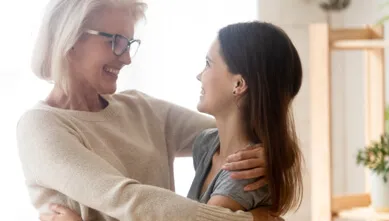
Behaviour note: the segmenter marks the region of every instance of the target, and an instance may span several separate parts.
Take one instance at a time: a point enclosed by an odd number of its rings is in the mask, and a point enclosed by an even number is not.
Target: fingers
[[[227,163],[222,166],[222,169],[227,170],[233,171],[240,170],[251,169],[253,168],[262,166],[264,162],[262,160],[256,159],[247,159],[249,160],[244,160],[236,162]]]
[[[253,144],[255,145],[250,145],[242,149],[245,150],[251,150],[257,148],[262,148],[263,147],[262,144]]]
[[[68,212],[69,210],[68,208],[58,204],[52,204],[51,203],[50,208],[52,211],[57,213],[58,214],[64,214]]]
[[[256,146],[254,147],[246,148],[239,151],[234,154],[233,154],[226,158],[228,163],[242,161],[242,160],[255,159],[259,160],[263,165],[266,163],[265,160],[265,152],[263,147]]]
[[[232,179],[246,179],[259,178],[265,176],[266,176],[266,169],[262,168],[255,168],[253,169],[241,171],[231,172],[231,175],[230,175]]]
[[[49,207],[50,210],[53,211],[54,214],[40,214],[39,219],[42,221],[82,221],[82,219],[79,215],[68,208],[64,206],[57,204],[51,204]]]
[[[257,190],[264,186],[268,183],[266,178],[262,178],[253,183],[249,184],[244,187],[244,191],[252,191]]]

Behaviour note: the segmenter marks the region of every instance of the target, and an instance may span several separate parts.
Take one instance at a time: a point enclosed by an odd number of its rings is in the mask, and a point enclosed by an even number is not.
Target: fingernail
[[[229,167],[228,162],[226,165],[225,163],[222,167],[222,169],[228,169],[228,165]]]

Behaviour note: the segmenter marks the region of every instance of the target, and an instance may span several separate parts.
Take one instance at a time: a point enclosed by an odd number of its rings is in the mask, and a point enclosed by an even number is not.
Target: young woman
[[[301,168],[302,154],[299,148],[293,122],[291,106],[293,98],[297,95],[302,83],[302,67],[298,53],[288,36],[279,28],[269,23],[257,22],[235,23],[220,30],[206,57],[206,68],[197,76],[202,84],[202,92],[198,106],[198,111],[215,116],[217,129],[206,129],[195,139],[193,156],[196,175],[188,197],[204,203],[226,207],[235,211],[242,210],[246,211],[262,206],[270,206],[273,213],[279,215],[299,206],[302,198],[302,175]],[[269,185],[255,191],[244,192],[244,187],[250,180],[234,180],[230,178],[230,172],[223,169],[223,164],[229,155],[238,151],[243,147],[254,143],[261,143],[264,147],[267,160],[268,175]]]

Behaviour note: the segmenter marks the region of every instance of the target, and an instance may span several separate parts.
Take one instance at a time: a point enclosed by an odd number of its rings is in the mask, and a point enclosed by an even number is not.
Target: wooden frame
[[[388,47],[389,43],[384,41],[383,30],[383,26],[368,26],[358,29],[333,29],[327,24],[312,24],[309,31],[310,43],[310,65],[311,121],[312,173],[311,175],[312,207],[312,221],[330,221],[339,216],[346,218],[355,218],[355,213],[345,213],[344,210],[348,210],[357,207],[368,207],[370,204],[369,188],[363,193],[357,195],[343,196],[333,196],[332,191],[332,132],[331,127],[332,123],[331,106],[331,52],[334,50],[362,50],[366,53],[365,96],[365,139],[367,143],[378,138],[384,131],[385,86],[384,75],[384,47]]]

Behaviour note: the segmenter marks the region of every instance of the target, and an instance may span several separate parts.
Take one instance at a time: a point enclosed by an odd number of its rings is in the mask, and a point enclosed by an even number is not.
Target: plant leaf
[[[382,24],[380,25],[384,24],[388,19],[389,21],[389,15],[387,15],[378,20],[377,24]]]

